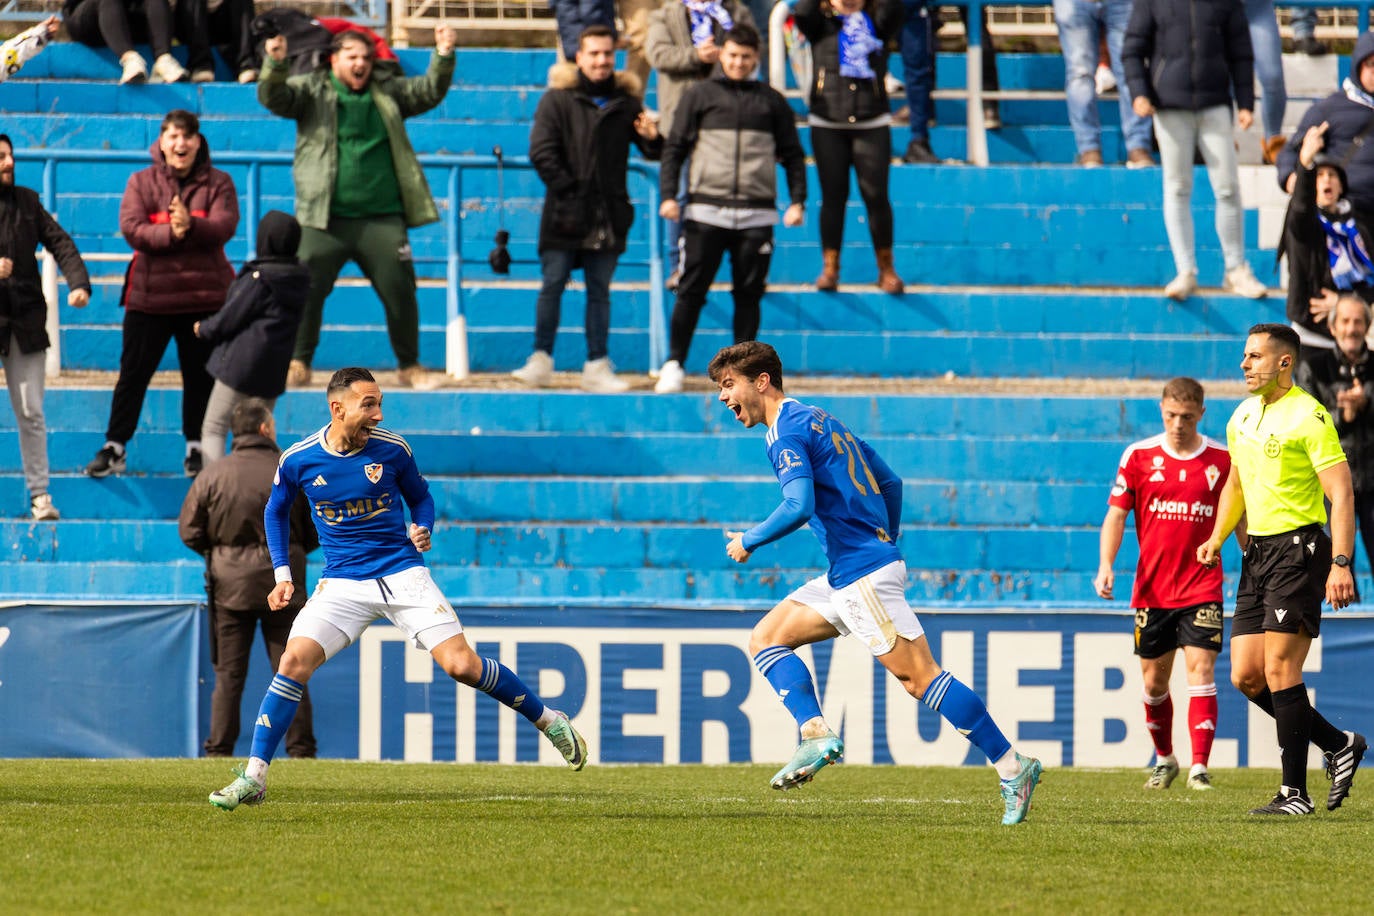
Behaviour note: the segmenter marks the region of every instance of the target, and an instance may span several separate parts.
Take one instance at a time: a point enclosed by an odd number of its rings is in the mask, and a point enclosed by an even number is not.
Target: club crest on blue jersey
[[[787,471],[794,470],[803,466],[800,456],[796,452],[791,449],[782,449],[778,454],[776,466],[779,473],[786,473]]]
[[[379,482],[382,476],[383,470],[383,465],[379,463],[371,463],[364,466],[363,470],[368,480],[374,484]]]

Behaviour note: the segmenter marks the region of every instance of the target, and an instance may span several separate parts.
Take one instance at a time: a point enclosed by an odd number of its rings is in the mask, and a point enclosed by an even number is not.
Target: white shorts
[[[294,622],[289,638],[308,637],[324,648],[326,660],[353,643],[373,621],[384,617],[408,636],[417,647],[429,651],[444,641],[464,632],[456,613],[434,582],[427,567],[415,566],[379,579],[321,579]]]
[[[895,647],[898,635],[911,641],[919,638],[924,632],[919,620],[905,598],[906,568],[903,561],[897,560],[840,589],[831,586],[825,575],[810,580],[789,595],[788,599],[814,609],[843,636],[852,634],[864,641],[875,657],[885,655]]]

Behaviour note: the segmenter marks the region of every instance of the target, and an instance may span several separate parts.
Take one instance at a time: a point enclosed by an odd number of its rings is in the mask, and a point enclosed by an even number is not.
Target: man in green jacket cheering
[[[373,41],[358,31],[345,31],[334,37],[330,69],[290,77],[285,36],[278,35],[264,42],[264,65],[258,87],[258,100],[273,113],[297,121],[295,158],[296,216],[303,229],[298,257],[311,271],[311,285],[288,374],[289,385],[309,384],[310,367],[319,339],[324,302],[344,264],[353,259],[383,302],[390,340],[398,362],[402,384],[428,390],[443,384],[443,374],[425,371],[419,364],[419,322],[415,275],[407,229],[438,221],[438,211],[404,127],[404,120],[440,105],[453,78],[456,31],[441,24],[435,31],[435,52],[426,75],[407,79],[373,71]]]

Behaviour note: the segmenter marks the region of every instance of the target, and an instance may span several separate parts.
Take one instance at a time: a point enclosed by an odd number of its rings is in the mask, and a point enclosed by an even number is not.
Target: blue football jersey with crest
[[[325,559],[323,578],[371,579],[381,577],[425,563],[410,539],[406,507],[416,525],[433,530],[435,510],[428,484],[419,471],[407,442],[400,436],[381,427],[374,428],[363,447],[347,453],[334,452],[326,443],[327,427],[288,448],[281,457],[265,512],[267,539],[274,567],[289,565],[287,550],[290,508],[298,491],[306,493]]]
[[[894,542],[898,519],[891,519],[883,490],[900,494],[900,479],[865,442],[852,434],[839,420],[819,408],[788,398],[782,402],[776,421],[766,437],[769,458],[781,486],[799,477],[812,479],[815,509],[808,524],[819,540],[829,561],[828,582],[839,589],[902,557]],[[900,514],[899,496],[894,509]]]

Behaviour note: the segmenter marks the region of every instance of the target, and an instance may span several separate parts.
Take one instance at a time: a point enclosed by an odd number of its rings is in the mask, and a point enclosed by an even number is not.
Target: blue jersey
[[[786,488],[790,481],[810,478],[814,492],[814,512],[807,523],[819,540],[830,564],[827,578],[831,585],[839,589],[902,557],[895,543],[900,521],[901,480],[866,442],[853,435],[841,422],[823,410],[788,398],[782,404],[776,421],[766,436],[769,457],[780,484]]]
[[[402,501],[409,507],[414,524],[433,530],[435,508],[427,483],[418,470],[409,446],[401,436],[379,427],[373,429],[363,447],[347,453],[336,452],[326,444],[327,427],[287,449],[281,456],[265,512],[266,534],[274,568],[288,566],[289,511],[298,491],[305,491],[326,561],[322,578],[372,579],[424,564],[422,557],[411,541]]]

